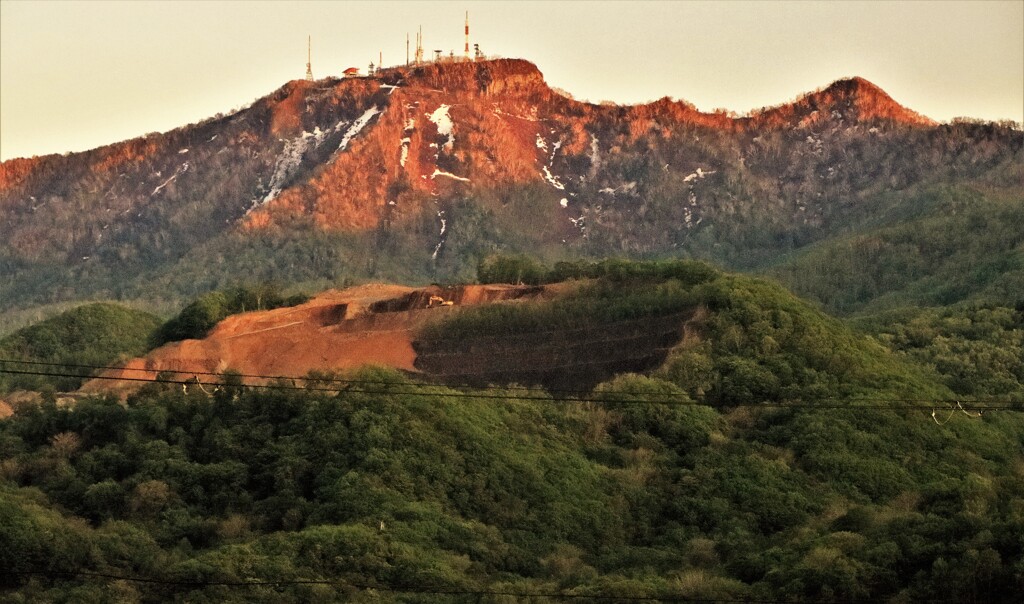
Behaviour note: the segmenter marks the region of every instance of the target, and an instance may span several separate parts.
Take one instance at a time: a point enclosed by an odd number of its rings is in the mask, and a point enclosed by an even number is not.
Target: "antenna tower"
[[[419,31],[417,35],[417,40],[415,54],[415,64],[420,65],[423,61],[423,49],[422,44],[423,40],[422,31],[422,26],[420,26]]]
[[[313,74],[311,68],[311,36],[309,36],[307,42],[307,55],[306,72],[305,77],[306,81],[314,81]]]
[[[465,21],[465,40],[464,55],[465,59],[469,60],[469,47],[470,49],[469,40],[469,21],[468,12],[467,10]]]

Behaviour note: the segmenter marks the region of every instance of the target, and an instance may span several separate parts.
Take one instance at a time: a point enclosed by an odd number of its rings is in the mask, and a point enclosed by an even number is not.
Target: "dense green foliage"
[[[219,321],[231,315],[249,311],[266,310],[300,304],[308,300],[308,296],[297,294],[286,298],[277,286],[269,284],[263,284],[256,286],[241,286],[222,291],[216,291],[206,294],[184,307],[180,313],[162,325],[157,336],[157,344],[192,338],[196,339],[204,337]]]
[[[892,210],[870,215],[852,234],[824,241],[780,262],[768,271],[800,296],[820,301],[833,312],[875,311],[913,305],[946,305],[966,300],[1011,305],[1024,300],[1024,217],[1024,199],[1020,192],[988,191],[964,187],[941,187],[928,189],[891,205]]]
[[[906,309],[857,320],[855,325],[877,335],[884,344],[919,363],[934,367],[941,375],[949,388],[963,396],[1012,400],[1024,400],[1024,306],[1014,308],[995,306],[969,306],[940,309]]]
[[[109,303],[95,303],[80,306],[10,334],[0,340],[0,358],[27,361],[103,366],[119,360],[138,356],[147,350],[160,322],[157,317],[148,313]],[[9,374],[0,374],[0,392],[15,389],[41,389],[45,384],[62,391],[77,389],[83,379]],[[14,364],[7,364],[7,369],[19,371],[68,372],[70,367],[56,368]]]
[[[818,311],[770,281],[719,273],[704,263],[689,261],[635,262],[605,261],[598,263],[561,263],[550,271],[539,267],[540,280],[555,273],[601,279],[583,283],[564,296],[538,303],[466,307],[436,323],[425,325],[419,337],[428,342],[448,341],[453,349],[461,342],[514,334],[566,332],[619,321],[658,317],[689,310],[697,312],[690,324],[702,336],[684,341],[670,355],[660,373],[685,388],[691,396],[718,403],[732,399],[749,400],[823,399],[858,396],[873,392],[898,397],[948,396],[951,392],[934,383],[938,376],[921,366],[900,360],[871,339],[853,334],[848,327]],[[500,348],[500,338],[490,342]]]
[[[3,575],[8,599],[101,601],[112,592],[122,601],[166,599],[188,593],[191,601],[296,601],[353,599],[380,585],[379,598],[404,600],[401,591],[464,590],[706,598],[882,599],[1012,601],[1022,557],[1024,483],[1014,469],[1024,428],[1018,417],[1002,415],[936,427],[925,413],[738,409],[727,413],[688,405],[685,393],[668,381],[626,376],[597,389],[609,403],[583,405],[506,397],[473,399],[443,388],[414,389],[398,375],[376,372],[358,378],[393,382],[363,393],[243,392],[236,397],[149,391],[124,407],[106,399],[85,400],[73,411],[49,405],[24,409],[0,426],[3,468],[1,541],[0,565],[18,574]],[[154,585],[62,574],[89,571],[179,582]],[[272,586],[203,586],[205,582],[299,581]],[[652,394],[678,399],[678,405],[643,405]]]
[[[652,376],[625,374],[598,385],[584,403],[517,386],[476,391],[417,383],[393,371],[366,369],[337,391],[322,377],[305,389],[247,389],[232,381],[213,392],[151,384],[122,404],[108,398],[85,399],[71,409],[48,402],[23,406],[0,426],[0,582],[7,601],[417,601],[438,599],[438,592],[562,593],[579,596],[827,601],[1014,601],[1024,577],[1024,415],[1014,410],[956,417],[938,426],[925,402],[919,410],[877,408],[879,402],[991,394],[1018,397],[1020,356],[1001,354],[1021,341],[1020,312],[1005,308],[929,311],[864,320],[857,326],[882,335],[861,335],[766,280],[718,273],[698,263],[576,265],[575,274],[586,277],[562,298],[506,304],[498,315],[481,307],[451,314],[445,324],[468,338],[489,324],[493,334],[511,333],[536,321],[567,322],[574,311],[599,317],[658,316],[667,308],[693,308],[690,333]],[[974,360],[963,375],[953,372],[944,355],[955,353]],[[81,573],[155,579],[140,583]]]
[[[477,278],[480,283],[540,284],[585,279],[602,279],[617,283],[627,281],[676,279],[688,285],[693,285],[711,280],[721,273],[707,263],[689,260],[631,261],[619,258],[591,261],[581,260],[556,262],[551,269],[530,256],[519,254],[515,255],[493,254],[481,260],[477,269]]]
[[[613,260],[594,263],[578,262],[574,263],[560,262],[551,270],[532,260],[524,261],[521,256],[489,258],[481,267],[481,281],[485,283],[502,282],[497,280],[502,275],[523,274],[524,267],[529,266],[532,276],[529,283],[551,283],[568,278],[598,280],[581,284],[572,291],[547,302],[518,305],[484,305],[465,308],[441,322],[426,325],[421,332],[421,338],[427,340],[456,340],[484,336],[489,337],[537,331],[568,330],[606,323],[670,314],[694,307],[698,302],[689,292],[693,286],[713,279],[721,274],[704,263],[691,261],[633,262]]]

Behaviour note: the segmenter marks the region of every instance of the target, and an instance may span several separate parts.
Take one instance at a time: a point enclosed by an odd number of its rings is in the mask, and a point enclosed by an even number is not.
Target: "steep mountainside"
[[[383,70],[377,77],[294,81],[232,115],[78,154],[14,160],[0,164],[0,276],[0,310],[92,296],[173,300],[246,278],[325,283],[374,277],[419,282],[466,278],[481,258],[497,250],[528,250],[543,257],[684,255],[701,257],[738,268],[756,268],[904,204],[904,195],[928,183],[975,183],[1021,162],[1022,132],[1007,125],[960,122],[941,126],[897,104],[879,88],[860,78],[842,80],[790,103],[742,117],[700,112],[688,103],[667,99],[636,106],[591,105],[552,92],[535,65],[518,59],[444,63]],[[1018,178],[995,184],[1020,202],[1022,188]]]

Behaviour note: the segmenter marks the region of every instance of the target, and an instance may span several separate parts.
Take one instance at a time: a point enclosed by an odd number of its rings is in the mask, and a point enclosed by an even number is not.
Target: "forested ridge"
[[[0,163],[0,313],[81,300],[130,300],[162,313],[206,293],[238,286],[241,277],[316,290],[338,283],[383,280],[413,284],[471,281],[478,262],[493,253],[527,253],[548,262],[609,257],[703,259],[732,269],[770,274],[840,314],[891,308],[903,303],[946,304],[970,298],[1006,303],[1021,283],[1020,239],[1008,226],[1020,222],[1024,136],[1020,124],[963,119],[938,125],[903,106],[860,77],[841,80],[782,105],[737,116],[721,111],[704,114],[687,102],[665,98],[631,107],[581,102],[548,87],[536,66],[521,59],[386,69],[378,77],[293,81],[229,115],[81,153]],[[837,279],[857,281],[856,288],[836,287]]]
[[[254,387],[229,372],[206,389],[156,381],[122,402],[100,395],[63,407],[45,392],[40,403],[21,405],[0,426],[0,543],[0,580],[9,601],[543,601],[644,598],[824,602],[873,601],[1011,602],[1024,586],[1024,365],[1019,353],[1024,316],[1018,307],[990,305],[892,311],[846,322],[831,318],[771,281],[723,272],[701,263],[564,263],[549,267],[520,256],[490,259],[478,267],[482,281],[518,276],[538,283],[577,279],[564,297],[466,308],[424,326],[420,337],[442,347],[479,336],[575,329],[589,315],[597,324],[701,309],[689,319],[692,331],[647,375],[628,373],[608,378],[587,392],[550,391],[527,384],[443,385],[380,368]]]

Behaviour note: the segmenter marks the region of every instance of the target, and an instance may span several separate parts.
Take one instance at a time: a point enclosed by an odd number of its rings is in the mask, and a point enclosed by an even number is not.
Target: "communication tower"
[[[307,58],[305,80],[308,81],[314,81],[313,74],[311,68],[311,36],[309,36],[307,42]]]
[[[465,39],[464,56],[467,61],[469,58],[469,51],[470,47],[469,40],[469,23],[468,12],[467,10],[465,21]]]
[[[415,63],[418,67],[424,60],[423,53],[423,43],[422,26],[420,26],[417,36],[416,48],[415,53]]]

